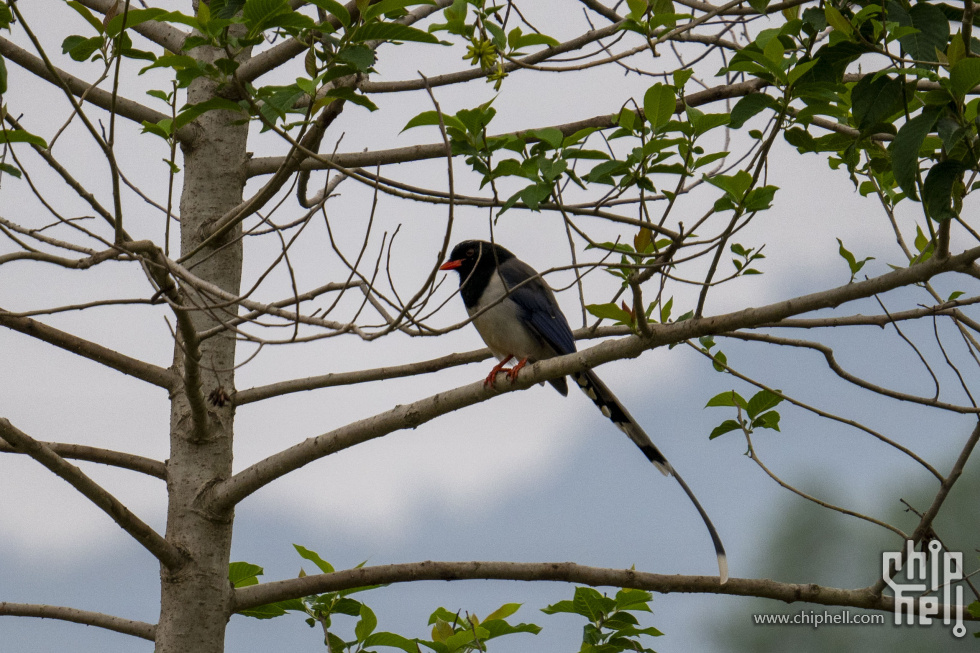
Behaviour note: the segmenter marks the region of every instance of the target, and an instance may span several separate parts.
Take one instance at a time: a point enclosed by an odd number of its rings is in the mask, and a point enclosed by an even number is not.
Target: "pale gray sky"
[[[678,574],[715,574],[711,544],[696,513],[672,480],[662,478],[586,398],[537,387],[505,396],[313,463],[250,497],[238,507],[232,558],[265,566],[265,581],[292,577],[302,565],[291,543],[314,549],[337,567],[428,560],[564,561]],[[799,504],[744,456],[745,440],[733,433],[709,443],[707,433],[731,413],[702,407],[710,396],[725,390],[753,391],[683,346],[604,366],[599,371],[696,491],[726,543],[733,576],[767,576],[767,542],[784,514]],[[159,588],[155,560],[63,482],[24,457],[0,455],[0,601],[69,605],[155,623]],[[708,314],[759,305],[847,282],[847,267],[837,254],[837,236],[859,257],[875,256],[864,271],[874,276],[901,262],[887,223],[874,200],[860,198],[845,175],[814,155],[801,156],[779,139],[768,181],[781,187],[772,208],[738,238],[748,246],[766,245],[763,273],[715,292]],[[0,414],[34,438],[109,447],[162,459],[167,455],[168,408],[164,392],[6,329],[0,331]],[[874,492],[899,476],[918,484],[927,475],[867,436],[783,407],[782,433],[760,432],[755,439],[767,463],[790,483],[819,479],[836,493],[827,499],[876,514],[891,509],[897,498]],[[350,421],[484,377],[489,362],[413,379],[295,394],[238,409],[235,469]],[[923,433],[922,413],[896,402],[868,404],[870,395],[834,383],[818,357],[721,342],[734,367],[825,409],[866,420],[946,470],[965,435],[967,419],[939,418]],[[439,605],[484,615],[504,602],[524,601],[514,620],[542,624],[542,635],[509,637],[490,650],[556,652],[576,649],[582,623],[567,617],[542,615],[537,609],[573,595],[570,585],[464,582],[387,588],[362,596],[380,615],[380,628],[411,636],[427,635],[426,616]],[[482,346],[474,329],[467,328],[438,338],[410,339],[398,335],[368,345],[351,336],[265,350],[239,372],[239,389],[289,378],[422,360]],[[513,75],[495,101],[499,114],[491,132],[552,124],[615,111],[628,97],[641,98],[649,79],[589,72],[572,83],[560,75]],[[16,311],[107,296],[148,296],[148,285],[136,266],[114,263],[83,272],[16,263],[0,266],[0,307]],[[161,308],[102,308],[40,320],[166,367],[172,352]],[[372,242],[401,225],[393,266],[406,294],[426,274],[438,249],[447,211],[381,196]],[[645,622],[668,634],[650,645],[663,652],[720,650],[708,625],[740,612],[739,598],[705,596],[658,596]],[[327,139],[345,134],[340,151],[378,149],[437,140],[434,129],[399,132],[409,117],[432,106],[424,92],[376,99],[381,112],[348,107]],[[63,649],[109,653],[152,650],[149,643],[79,625],[7,617],[0,620],[0,651],[15,653]],[[850,368],[924,395],[932,393],[911,350],[894,348],[894,332],[870,328],[832,337]],[[539,270],[563,263],[567,247],[559,217],[515,211],[505,214],[496,226],[495,238]],[[321,640],[295,615],[264,623],[235,615],[229,625],[227,651],[320,650]],[[11,92],[3,99],[28,127],[49,138],[67,115],[58,94],[8,62]],[[83,462],[80,466],[157,529],[164,529],[165,497],[163,482]],[[127,130],[120,152],[122,169],[161,202],[165,192],[164,146],[151,136],[136,137]],[[105,166],[75,121],[54,151],[102,199],[110,197]],[[336,275],[321,220],[291,254],[303,290],[326,283]],[[347,181],[327,207],[346,248],[362,239],[370,194]],[[54,53],[64,37],[86,29],[59,1],[20,3]],[[380,79],[403,79],[463,67],[457,57],[416,59],[397,55],[418,50],[403,46],[379,64]],[[3,179],[0,216],[37,227],[50,222],[20,180]],[[477,80],[457,89],[437,89],[436,96],[447,114],[493,98],[493,87]],[[129,196],[127,228],[137,237],[160,237],[160,214]],[[384,170],[408,183],[444,186],[444,161]],[[536,8],[569,24],[547,29],[559,39],[582,28],[578,3],[554,2]],[[459,208],[453,238],[488,237],[487,212]],[[255,278],[278,250],[278,243],[248,241],[246,279]],[[586,278],[587,301],[608,302],[616,282],[598,272]],[[128,63],[124,91],[136,99],[162,76],[134,78],[140,64]],[[288,293],[288,277],[276,273],[255,299],[269,301]],[[453,298],[437,321],[445,326],[465,318],[460,300]],[[716,196],[691,197],[678,209],[695,218]],[[577,298],[573,289],[559,296],[574,326],[578,324]],[[69,216],[89,213],[61,191],[52,191]],[[675,307],[693,305],[695,290],[676,287]],[[462,190],[477,188],[458,160],[454,166]],[[257,157],[273,153],[268,135],[251,145]],[[926,301],[903,291],[888,307]],[[879,311],[872,301],[839,313]],[[452,274],[438,294],[448,298],[457,283]],[[930,337],[925,324],[909,329],[923,341]],[[555,287],[567,283],[568,274],[550,278]],[[815,532],[814,547],[834,533]],[[71,66],[70,71],[91,75],[92,67]],[[911,226],[917,206],[901,216]]]

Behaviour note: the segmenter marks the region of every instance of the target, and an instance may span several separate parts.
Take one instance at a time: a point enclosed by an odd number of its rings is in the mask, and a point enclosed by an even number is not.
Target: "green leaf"
[[[401,649],[407,653],[419,653],[415,640],[411,640],[397,634],[388,632],[377,632],[371,634],[364,639],[362,643],[364,649],[368,649],[376,646],[382,646]]]
[[[286,614],[286,610],[278,604],[272,603],[240,611],[239,614],[259,619],[272,619]]]
[[[750,418],[754,418],[758,415],[774,407],[783,401],[783,397],[767,390],[759,390],[749,401],[746,410],[746,412]]]
[[[264,25],[264,29],[281,28],[294,33],[304,30],[312,30],[317,26],[316,22],[307,16],[297,12],[290,12],[277,15],[269,19]]]
[[[718,372],[725,372],[727,368],[727,356],[720,350],[715,352],[712,358],[712,364],[714,369]]]
[[[861,261],[857,261],[853,254],[843,246],[842,240],[838,238],[837,240],[839,244],[839,254],[848,264],[852,282],[855,276],[869,260],[874,260],[874,257],[867,257]]]
[[[331,99],[341,99],[358,105],[366,108],[371,111],[375,111],[379,108],[368,97],[359,93],[350,88],[344,87],[336,87],[331,89],[325,96],[318,101],[318,106],[324,106]],[[319,108],[316,104],[314,108]]]
[[[104,27],[101,20],[100,20],[93,15],[89,9],[76,0],[70,0],[67,4],[78,12],[88,23],[94,27],[99,34],[104,34]]]
[[[628,171],[628,166],[625,162],[617,160],[611,160],[596,165],[585,177],[586,181],[597,183],[612,183],[611,177],[621,175]]]
[[[508,603],[501,606],[501,607],[487,615],[483,620],[484,625],[488,621],[500,619],[505,619],[518,611],[522,605],[521,603]]]
[[[317,553],[297,544],[292,544],[301,557],[312,562],[324,573],[334,573],[334,567],[329,563],[323,560]]]
[[[467,645],[477,639],[483,641],[487,639],[489,634],[484,628],[478,626],[474,628],[468,628],[456,632],[445,640],[445,644],[450,651],[455,651],[461,649],[467,650]]]
[[[634,21],[640,21],[647,11],[649,4],[647,0],[627,0],[627,5],[629,9],[629,18]]]
[[[882,75],[868,74],[861,78],[854,86],[851,93],[853,117],[859,129],[865,133],[901,109],[904,95],[904,85],[900,79]]]
[[[209,7],[211,15],[214,19],[225,20],[233,18],[241,10],[244,5],[246,0],[210,0]]]
[[[182,24],[197,30],[202,30],[202,26],[196,17],[186,15],[178,11],[172,11],[158,17],[157,21],[164,22],[170,22]],[[185,48],[187,47],[185,43]]]
[[[94,53],[102,48],[105,42],[104,38],[101,36],[87,38],[77,35],[73,35],[65,38],[62,44],[63,53],[68,54],[73,60],[81,62],[87,61]]]
[[[168,12],[159,8],[151,8],[143,9],[131,8],[125,13],[126,21],[126,28],[128,29],[148,21],[157,19]],[[109,37],[113,37],[119,34],[122,29],[123,11],[115,15],[105,27],[105,34]]]
[[[974,617],[980,619],[980,600],[973,602],[967,606],[967,611]]]
[[[694,170],[724,158],[728,156],[731,153],[722,151],[724,152],[717,152],[706,155],[702,157],[698,157],[694,162],[692,166]]]
[[[734,407],[739,405],[743,410],[747,408],[747,402],[736,392],[733,390],[723,392],[715,396],[708,401],[705,407]]]
[[[7,92],[8,86],[8,76],[4,58],[0,55],[0,96]]]
[[[537,139],[549,145],[551,149],[558,149],[562,144],[564,137],[563,133],[559,130],[555,128],[543,128],[539,129],[532,129],[524,133],[527,140]]]
[[[172,119],[166,118],[161,120],[157,123],[151,123],[148,121],[142,121],[143,133],[151,133],[165,139],[169,139],[172,134]]]
[[[440,123],[438,111],[431,110],[422,112],[411,119],[401,131],[405,131],[412,128],[423,126],[438,126]],[[454,127],[465,132],[467,128],[457,118],[443,114],[443,121],[447,127]]]
[[[780,414],[775,411],[771,411],[764,413],[753,420],[751,426],[753,428],[765,428],[780,431],[779,426]]]
[[[694,128],[695,135],[699,136],[719,126],[727,125],[730,121],[730,114],[706,114],[693,107],[686,107],[686,113],[691,124]]]
[[[482,622],[479,626],[487,631],[487,635],[486,639],[492,639],[497,637],[519,633],[523,633],[538,634],[542,628],[534,624],[518,623],[520,624],[509,624],[506,620],[496,619]]]
[[[675,88],[679,89],[683,89],[694,73],[694,68],[686,68],[684,69],[678,69],[673,72],[672,76]]]
[[[735,420],[727,420],[713,429],[709,435],[709,440],[713,439],[725,433],[741,429],[741,425]]]
[[[382,1],[370,5],[367,9],[362,12],[363,22],[368,22],[380,16],[394,12],[402,15],[404,9],[409,6],[424,4],[431,5],[435,3],[418,0],[380,0]]]
[[[838,9],[830,4],[825,5],[824,13],[827,23],[837,31],[842,33],[846,36],[850,36],[853,32],[853,27],[849,21],[844,17]]]
[[[523,34],[519,28],[516,28],[508,34],[508,45],[514,50],[519,50],[528,47],[540,45],[545,45],[549,47],[555,47],[559,45],[559,41],[551,37],[544,34],[536,33]]]
[[[954,186],[961,182],[964,166],[959,160],[947,160],[935,164],[930,170],[923,184],[923,200],[927,213],[932,219],[940,222],[954,218],[958,215],[958,210],[951,206],[954,200]]]
[[[267,27],[272,19],[282,14],[292,12],[286,0],[247,0],[243,9],[242,15],[244,23],[249,30],[250,35],[256,35]]]
[[[591,622],[598,622],[606,615],[614,611],[616,606],[615,601],[607,597],[602,596],[598,591],[590,587],[576,587],[573,599],[573,604],[577,613],[588,618]]]
[[[676,108],[675,88],[659,83],[652,86],[645,92],[643,106],[644,115],[653,129],[657,131],[668,123]]]
[[[377,626],[377,619],[374,613],[368,606],[361,604],[359,611],[360,618],[355,627],[355,636],[358,642],[362,642],[374,631]]]
[[[28,143],[43,149],[47,149],[47,145],[44,139],[25,130],[10,130],[0,128],[0,144],[15,143]]]
[[[342,48],[337,54],[337,59],[352,64],[359,72],[368,72],[376,61],[376,55],[374,49],[362,44],[358,44]]]
[[[186,105],[180,110],[175,123],[175,130],[191,122],[201,115],[207,112],[217,110],[223,110],[246,114],[246,112],[239,104],[227,99],[217,97],[206,101],[195,104]]]
[[[334,0],[309,0],[311,4],[319,7],[335,17],[345,28],[349,28],[351,21],[351,15],[343,4]]]
[[[770,208],[775,193],[779,188],[776,186],[769,185],[760,188],[756,188],[749,191],[745,198],[744,205],[746,210],[750,212],[761,211]]]
[[[519,194],[521,199],[530,210],[534,211],[538,211],[541,202],[546,200],[551,195],[552,189],[551,185],[546,183],[541,183],[537,184],[532,184],[523,189]]]
[[[752,93],[741,98],[732,110],[729,126],[734,129],[741,128],[748,120],[762,111],[763,109],[770,108],[774,110],[778,109],[778,102],[770,96],[764,93]]]
[[[568,613],[577,614],[576,608],[571,600],[563,600],[541,609],[541,611],[547,614]]]
[[[752,182],[752,178],[750,174],[744,170],[740,170],[734,175],[716,175],[706,179],[711,184],[725,191],[734,202],[741,202],[749,188]]]
[[[228,577],[233,586],[237,588],[255,585],[259,583],[258,576],[264,575],[264,569],[260,566],[245,562],[233,562],[229,564]]]
[[[899,40],[903,48],[911,58],[924,62],[932,62],[937,60],[937,51],[945,53],[950,33],[948,19],[936,5],[925,2],[914,5],[908,11],[898,0],[892,0],[886,4],[889,19],[898,22],[900,26],[916,28],[917,32],[902,36]]]
[[[586,310],[592,315],[601,319],[611,319],[622,324],[631,325],[633,321],[632,314],[624,310],[614,302],[606,304],[598,304],[586,305]]]
[[[934,245],[932,241],[926,237],[919,225],[916,225],[916,237],[914,240],[914,244],[919,254],[916,258],[915,262],[923,262],[931,257],[934,249]]]
[[[564,151],[563,156],[566,159],[580,159],[603,160],[610,160],[610,155],[606,152],[596,150],[576,149],[572,149]]]
[[[799,63],[788,73],[788,81],[790,85],[794,84],[803,76],[819,63],[818,58],[813,60]]]
[[[21,178],[22,174],[20,170],[16,167],[10,164],[6,163],[0,162],[0,173],[6,173],[11,175],[17,178]]]
[[[648,591],[630,588],[623,588],[618,591],[615,597],[616,607],[620,610],[625,610],[651,612],[648,603],[653,600],[653,595]]]
[[[363,25],[355,29],[351,36],[351,40],[358,42],[363,42],[375,40],[392,41],[410,41],[434,44],[440,44],[439,39],[425,31],[398,23],[376,23]]]
[[[919,153],[926,136],[931,132],[943,110],[942,107],[927,107],[922,113],[906,122],[901,128],[889,148],[892,158],[893,173],[896,181],[906,195],[914,200],[918,200],[916,189],[916,181],[918,174]]]
[[[954,95],[958,102],[962,102],[966,95],[975,87],[980,84],[980,59],[974,58],[964,58],[955,64],[950,71],[950,81]]]
[[[660,313],[660,319],[661,323],[666,323],[669,319],[671,312],[673,304],[673,296],[662,306]]]
[[[9,29],[10,24],[13,20],[13,16],[11,11],[6,4],[0,4],[0,29]]]

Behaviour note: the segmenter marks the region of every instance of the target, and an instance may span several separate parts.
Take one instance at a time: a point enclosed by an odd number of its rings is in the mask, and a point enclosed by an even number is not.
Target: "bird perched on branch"
[[[498,373],[504,372],[512,382],[526,364],[576,352],[576,346],[570,327],[551,290],[536,271],[505,248],[485,241],[469,240],[458,244],[440,270],[456,270],[460,277],[460,294],[476,329],[499,362],[485,379],[486,386],[493,384]],[[649,460],[665,475],[673,475],[701,515],[715,547],[721,584],[728,580],[727,561],[722,542],[708,516],[691,490],[641,427],[592,369],[571,374],[572,378],[601,411],[608,418],[634,442]],[[566,377],[548,380],[562,395],[567,395],[568,387]],[[510,368],[504,367],[512,358],[516,363]]]

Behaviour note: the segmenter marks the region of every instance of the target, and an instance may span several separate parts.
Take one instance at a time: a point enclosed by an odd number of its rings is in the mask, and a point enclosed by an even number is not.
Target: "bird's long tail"
[[[720,581],[723,585],[728,579],[727,557],[721,540],[712,522],[690,488],[644,431],[616,397],[594,372],[590,370],[572,375],[579,386],[601,411],[608,418],[634,442],[650,461],[665,475],[673,475],[696,508],[708,530],[715,549],[720,575]]]

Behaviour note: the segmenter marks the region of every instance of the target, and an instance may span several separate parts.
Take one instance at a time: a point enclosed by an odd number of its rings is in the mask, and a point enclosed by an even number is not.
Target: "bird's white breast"
[[[493,274],[478,304],[467,310],[471,317],[475,315],[473,323],[492,353],[501,361],[511,355],[518,359],[528,358],[539,360],[549,356],[543,349],[540,340],[525,326],[520,307],[508,297],[503,283],[499,275]],[[490,305],[486,311],[481,310]]]

